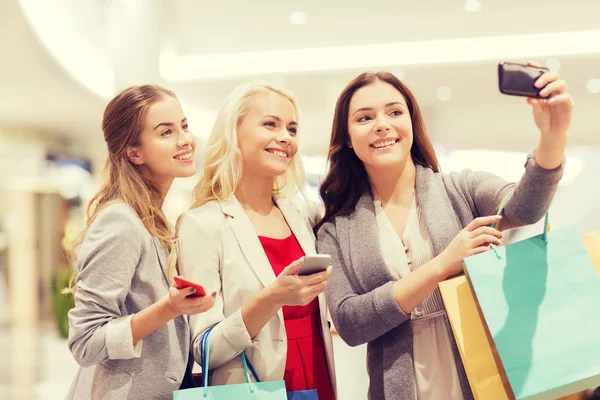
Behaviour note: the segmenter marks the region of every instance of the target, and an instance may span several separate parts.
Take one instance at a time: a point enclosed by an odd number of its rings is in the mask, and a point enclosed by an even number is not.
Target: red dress
[[[326,354],[323,340],[318,298],[316,298],[306,306],[286,306],[282,308],[288,343],[286,363],[284,377],[288,391],[295,391],[317,389],[319,400],[334,400],[327,363]],[[260,241],[276,275],[280,274],[285,267],[305,255],[294,234],[284,239],[276,239],[259,236]]]

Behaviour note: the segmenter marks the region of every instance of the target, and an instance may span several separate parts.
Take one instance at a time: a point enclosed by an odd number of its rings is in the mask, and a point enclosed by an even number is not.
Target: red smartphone
[[[206,293],[204,288],[200,285],[189,281],[182,278],[178,276],[175,276],[174,279],[175,283],[175,287],[178,289],[182,289],[186,288],[191,287],[195,288],[196,292],[186,297],[199,297],[206,296]]]

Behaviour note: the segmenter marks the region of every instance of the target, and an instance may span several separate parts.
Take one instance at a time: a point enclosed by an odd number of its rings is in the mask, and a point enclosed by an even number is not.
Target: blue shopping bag
[[[305,390],[301,391],[287,392],[287,399],[290,400],[318,400],[318,397],[317,390]]]
[[[217,386],[208,386],[208,375],[209,345],[208,336],[211,330],[207,330],[201,338],[201,347],[202,369],[203,387],[197,388],[173,391],[173,400],[230,400],[234,399],[239,400],[287,400],[287,395],[284,380],[267,382],[251,382],[250,374],[247,360],[244,353],[240,353],[246,378],[246,383]]]
[[[600,385],[600,281],[580,235],[574,227],[548,232],[547,228],[548,215],[543,234],[464,259],[466,271],[490,334],[493,339],[513,393],[516,399],[554,399]]]
[[[201,388],[197,388],[173,391],[173,400],[229,400],[233,399],[240,400],[318,400],[317,394],[317,390],[311,390],[292,392],[286,392],[285,383],[283,380],[267,382],[261,382],[254,368],[243,352],[241,354],[242,362],[246,379],[246,383],[217,386],[208,386],[209,344],[208,337],[212,329],[208,329],[203,335],[201,339],[200,350],[200,354],[202,361],[202,374],[203,384]],[[250,373],[254,376],[255,382],[251,382]]]

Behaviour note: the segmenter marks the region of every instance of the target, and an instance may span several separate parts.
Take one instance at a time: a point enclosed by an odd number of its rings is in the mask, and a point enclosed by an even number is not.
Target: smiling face
[[[350,140],[349,145],[363,163],[368,173],[385,173],[386,169],[399,167],[403,168],[410,155],[411,148],[413,143],[413,130],[411,118],[406,100],[402,94],[393,86],[380,80],[356,90],[350,102],[348,113],[348,132]]]
[[[267,91],[256,94],[251,100],[247,111],[238,126],[238,144],[242,157],[244,174],[258,175],[263,177],[274,178],[283,175],[286,171],[297,151],[297,141],[296,137],[298,126],[295,107],[292,102],[283,96],[272,91]]]
[[[188,123],[180,104],[176,98],[166,96],[161,100],[149,107],[145,115],[144,126],[139,138],[137,146],[130,146],[126,152],[130,160],[137,165],[143,176],[150,181],[161,186],[168,184],[176,177],[191,177],[195,172],[194,155],[196,140],[188,128]]]

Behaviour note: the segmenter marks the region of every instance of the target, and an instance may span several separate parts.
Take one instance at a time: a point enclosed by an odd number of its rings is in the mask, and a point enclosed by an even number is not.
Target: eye
[[[269,127],[274,128],[276,127],[276,123],[273,121],[267,121],[263,123],[264,126],[268,126]]]
[[[288,127],[288,131],[294,136],[297,135],[297,128],[295,127],[291,127],[289,129]]]
[[[184,130],[188,130],[189,128],[189,123],[188,125],[187,123],[183,125],[182,128]]]
[[[372,119],[371,118],[371,117],[367,115],[365,115],[361,117],[356,121],[361,122],[366,122]]]
[[[161,136],[164,136],[162,137],[170,135],[173,132],[171,131],[173,130],[169,129],[164,131],[161,133]]]
[[[394,110],[388,115],[395,116],[399,116],[403,114],[404,113],[400,110]]]

